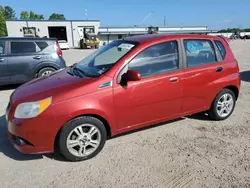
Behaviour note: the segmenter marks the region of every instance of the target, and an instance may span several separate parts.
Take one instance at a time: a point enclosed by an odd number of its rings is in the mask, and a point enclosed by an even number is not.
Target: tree
[[[43,20],[44,18],[45,17],[41,14],[36,14],[32,11],[28,12],[29,11],[22,11],[20,14],[20,19],[26,20],[30,19],[31,20]]]
[[[5,18],[5,14],[4,9],[1,5],[0,8],[0,37],[3,36],[7,36],[7,32]]]
[[[6,6],[2,9],[4,9],[4,13],[5,19],[15,19],[15,13],[14,8],[13,10],[10,6]]]
[[[237,32],[235,33],[240,32],[249,32],[250,30],[250,28],[243,29],[235,28],[227,28],[229,29],[224,29],[217,31],[220,33],[234,33]]]
[[[66,20],[66,19],[63,14],[60,14],[54,13],[50,15],[49,20]]]
[[[27,11],[22,11],[20,14],[20,19],[24,20],[28,20],[29,18],[29,12]]]

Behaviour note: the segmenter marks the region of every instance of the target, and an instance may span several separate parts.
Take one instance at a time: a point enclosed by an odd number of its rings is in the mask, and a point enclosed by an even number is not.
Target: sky
[[[101,20],[101,27],[132,26],[136,25],[141,26],[164,26],[164,17],[166,18],[165,25],[169,27],[176,26],[208,26],[209,29],[219,29],[236,27],[243,28],[250,27],[250,0],[168,0],[0,0],[0,5],[5,6],[11,6],[15,11],[18,19],[21,11],[29,11],[31,10],[38,14],[43,14],[47,20],[52,13],[59,13],[65,15],[66,19],[73,20],[82,20],[86,19],[86,9],[87,11],[87,18],[90,20]]]

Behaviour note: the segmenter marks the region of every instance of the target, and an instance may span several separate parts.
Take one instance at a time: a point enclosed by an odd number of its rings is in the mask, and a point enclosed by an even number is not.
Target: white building
[[[119,39],[125,37],[123,36],[131,35],[146,34],[148,30],[148,28],[146,27],[100,27],[99,29],[98,36],[100,40],[104,43],[110,43],[111,41]],[[208,30],[207,26],[197,26],[193,27],[190,26],[186,27],[159,27],[159,33],[183,33],[187,32],[192,33],[204,33],[208,32]]]
[[[100,21],[98,20],[62,20],[64,21],[58,20],[54,21],[50,20],[8,20],[6,21],[8,36],[13,37],[20,37],[24,36],[24,32],[28,29],[32,30],[31,31],[31,32],[35,32],[39,37],[55,37],[59,39],[57,40],[64,40],[68,41],[69,46],[72,47],[79,47],[80,36],[82,35],[79,31],[84,27],[93,27],[96,34],[98,34],[98,29],[100,26]]]
[[[101,41],[100,45],[106,44],[110,42],[124,37],[125,36],[130,35],[147,34],[147,27],[100,27],[100,20],[64,20],[62,21],[58,20],[52,21],[54,20],[8,20],[6,21],[8,36],[15,37],[22,37],[28,31],[34,33],[40,37],[54,37],[59,39],[57,40],[66,40],[71,48],[79,48],[79,42],[83,34],[83,28],[89,27],[93,28],[98,37]],[[195,33],[207,33],[208,29],[207,26],[195,26],[193,27],[190,26],[186,27],[159,27],[159,33],[180,33],[184,32]]]

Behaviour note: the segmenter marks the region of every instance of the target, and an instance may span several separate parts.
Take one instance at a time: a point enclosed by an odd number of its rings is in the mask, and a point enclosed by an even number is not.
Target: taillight
[[[56,40],[56,45],[57,49],[56,49],[58,56],[62,56],[62,50],[60,48],[58,40]]]

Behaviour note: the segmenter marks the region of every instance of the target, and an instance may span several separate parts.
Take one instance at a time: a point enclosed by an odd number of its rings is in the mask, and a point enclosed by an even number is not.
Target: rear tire
[[[208,110],[208,114],[211,119],[219,121],[220,120],[224,120],[230,117],[234,110],[236,102],[236,98],[234,93],[229,89],[223,89],[216,97],[213,102],[209,111]]]
[[[51,67],[47,67],[43,68],[38,72],[37,77],[45,76],[51,74],[51,73],[56,71],[56,69]]]
[[[73,162],[86,160],[91,158],[97,155],[101,151],[105,144],[107,137],[107,133],[104,125],[99,119],[89,116],[85,116],[77,118],[70,121],[64,125],[60,133],[58,141],[59,150],[62,155],[68,160]]]

